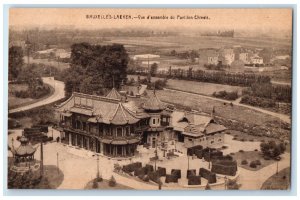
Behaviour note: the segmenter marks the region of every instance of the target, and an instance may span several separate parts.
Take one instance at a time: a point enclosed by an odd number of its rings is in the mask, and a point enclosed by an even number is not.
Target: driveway
[[[13,109],[9,110],[9,114],[20,112],[28,110],[45,105],[50,104],[59,100],[65,97],[65,92],[64,90],[65,86],[63,82],[62,81],[54,80],[54,77],[43,77],[42,79],[44,83],[51,85],[54,89],[54,93],[50,96],[47,98],[42,100],[28,105]]]

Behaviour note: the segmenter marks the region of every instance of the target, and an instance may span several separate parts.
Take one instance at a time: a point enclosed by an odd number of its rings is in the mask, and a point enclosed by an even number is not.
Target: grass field
[[[58,68],[56,69],[62,70],[66,69],[70,67],[70,64],[69,63],[59,62],[53,60],[43,59],[33,59],[31,56],[29,60],[31,62],[29,63],[43,64],[48,66],[52,66]],[[23,59],[27,61],[27,57],[23,57],[25,58]]]
[[[167,83],[166,89],[167,88],[181,90],[188,92],[191,92],[204,95],[211,96],[215,92],[223,91],[224,90],[228,92],[238,91],[238,94],[241,95],[244,87],[234,86],[219,84],[201,82],[191,81],[173,79],[169,79]],[[133,79],[137,80],[137,75],[127,75],[128,79],[135,78]],[[152,77],[152,81],[156,81],[160,78]],[[145,78],[144,76],[140,76],[140,78]]]
[[[215,115],[225,118],[253,124],[260,125],[266,124],[268,122],[273,122],[277,120],[277,118],[271,116],[263,113],[258,112],[254,110],[243,107],[233,106],[233,107],[228,104],[225,104],[221,102],[214,100],[204,98],[194,95],[190,95],[184,94],[180,92],[174,91],[159,90],[155,92],[160,99],[160,100],[168,103],[177,105],[181,105],[185,107],[189,107],[195,110],[200,110],[207,113],[211,113],[214,106],[215,110]]]
[[[291,176],[290,172],[290,168],[286,168],[278,172],[278,174],[275,174],[266,180],[263,184],[261,188],[263,190],[286,190],[290,188],[290,176]]]
[[[255,171],[259,170],[275,162],[274,160],[264,160],[262,156],[260,151],[246,151],[242,152],[236,152],[233,156],[232,154],[233,158],[237,161],[238,166],[239,166],[248,170]],[[261,164],[262,165],[257,165],[257,167],[255,168],[251,168],[249,165],[251,161],[252,161],[260,160]],[[247,160],[248,162],[248,164],[244,165],[241,164],[242,160]]]
[[[176,51],[185,50],[207,48],[220,48],[224,46],[228,46],[239,45],[246,47],[262,48],[267,47],[287,48],[291,48],[291,40],[289,39],[268,38],[240,37],[229,38],[229,37],[202,36],[193,36],[175,35],[177,36],[157,37],[111,37],[108,43],[120,43],[128,45],[143,46],[155,47],[160,48],[166,50],[176,49]]]

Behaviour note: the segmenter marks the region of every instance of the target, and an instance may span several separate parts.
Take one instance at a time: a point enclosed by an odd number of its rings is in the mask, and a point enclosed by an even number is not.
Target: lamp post
[[[59,156],[58,152],[57,151],[57,172],[59,175],[59,158],[58,160]]]
[[[97,162],[97,179],[101,178],[100,177],[99,166],[99,155],[98,154],[94,154],[93,156],[97,156],[97,160],[96,158]]]
[[[224,178],[225,186],[225,190],[227,190],[227,181],[228,179],[226,175]]]

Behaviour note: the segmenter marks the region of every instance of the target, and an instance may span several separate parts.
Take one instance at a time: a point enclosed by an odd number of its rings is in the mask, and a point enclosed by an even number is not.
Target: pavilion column
[[[89,151],[90,149],[90,145],[89,147],[90,139],[91,138],[87,137],[86,142],[86,146]]]
[[[72,143],[72,134],[70,132],[68,136],[69,136],[69,141],[68,142],[71,147]]]

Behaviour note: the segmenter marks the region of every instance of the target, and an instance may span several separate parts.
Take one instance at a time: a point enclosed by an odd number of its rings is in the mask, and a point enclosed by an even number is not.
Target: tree
[[[81,91],[90,94],[99,93],[103,93],[105,88],[110,88],[114,87],[119,88],[122,82],[122,81],[126,80],[127,74],[127,66],[129,58],[127,53],[123,45],[116,44],[103,46],[99,45],[91,45],[88,43],[79,43],[71,45],[71,66],[69,70],[68,70],[64,79],[66,85],[65,90],[66,88],[67,95],[69,95],[74,91]]]
[[[271,158],[275,158],[282,154],[283,152],[284,154],[285,148],[284,144],[280,143],[278,144],[277,145],[275,141],[269,141],[268,143],[264,142],[263,141],[260,145],[261,151],[263,154],[263,155]]]
[[[21,70],[23,63],[24,65],[23,55],[23,51],[21,47],[17,46],[13,46],[9,48],[9,80],[17,78]]]
[[[150,68],[150,74],[151,76],[155,76],[157,73],[158,67],[157,63],[153,63]]]

